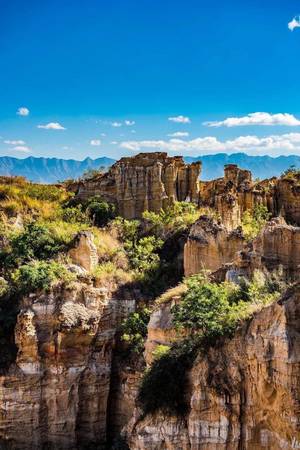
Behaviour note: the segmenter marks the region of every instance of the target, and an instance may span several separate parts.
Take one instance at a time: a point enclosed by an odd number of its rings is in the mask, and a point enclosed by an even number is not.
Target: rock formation
[[[126,430],[129,448],[136,450],[178,449],[193,450],[199,449],[212,450],[239,449],[252,450],[291,449],[300,444],[299,419],[299,403],[300,323],[299,319],[300,309],[300,289],[298,285],[287,297],[256,314],[252,320],[238,331],[233,339],[227,341],[220,347],[207,350],[206,355],[198,357],[189,375],[188,395],[190,408],[187,414],[181,417],[157,414],[144,417],[140,417],[140,411],[136,409]]]
[[[251,210],[256,203],[261,203],[267,206],[270,211],[274,210],[272,191],[273,183],[272,179],[257,183],[252,182],[251,171],[239,169],[236,165],[231,164],[224,167],[224,177],[214,180],[206,182],[200,182],[200,205],[208,206],[216,211],[225,227],[232,230],[241,224],[243,213],[247,210]]]
[[[84,269],[88,272],[92,271],[94,269],[98,262],[97,248],[95,246],[92,233],[88,231],[78,233],[75,238],[73,243],[73,247],[69,250],[68,254],[74,264],[78,265]]]
[[[184,249],[184,272],[185,276],[189,276],[199,272],[203,269],[214,271],[224,264],[228,263],[234,260],[237,252],[243,248],[244,240],[241,229],[237,229],[233,231],[228,231],[226,227],[207,216],[202,216],[192,226],[186,243]]]
[[[162,208],[165,208],[176,201],[191,201],[198,202],[199,191],[198,180],[200,173],[201,163],[197,162],[189,165],[185,164],[182,157],[168,157],[166,153],[141,153],[134,157],[123,158],[113,165],[107,173],[95,177],[80,183],[77,187],[77,197],[81,199],[86,199],[98,195],[104,200],[117,204],[118,213],[122,216],[129,219],[141,217],[143,212],[146,210],[157,212]]]
[[[23,299],[15,328],[15,340],[18,350],[16,361],[10,368],[9,374],[0,377],[0,400],[1,404],[0,427],[0,448],[4,450],[12,449],[33,450],[48,448],[57,450],[98,447],[106,442],[108,403],[111,379],[112,353],[117,325],[134,306],[134,300],[113,297],[106,289],[93,287],[90,283],[82,281],[67,289],[57,287],[47,294],[31,295]]]

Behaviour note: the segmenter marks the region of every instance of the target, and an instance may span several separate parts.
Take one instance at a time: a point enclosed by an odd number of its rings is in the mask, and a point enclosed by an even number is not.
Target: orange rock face
[[[108,173],[80,183],[77,189],[77,196],[82,199],[89,198],[96,195],[100,196],[105,200],[116,204],[120,215],[128,219],[141,217],[143,212],[147,210],[157,212],[162,208],[166,208],[177,200],[182,201],[188,200],[198,202],[199,192],[199,184],[198,180],[200,173],[201,163],[185,164],[182,157],[168,157],[166,153],[141,153],[134,157],[128,158],[123,158],[112,166]]]
[[[251,322],[240,329],[232,340],[227,340],[220,348],[207,350],[206,356],[199,356],[190,373],[189,399],[190,411],[182,417],[160,415],[160,413],[142,418],[137,408],[126,430],[130,449],[149,450],[165,449],[172,450],[182,449],[191,450],[201,449],[210,450],[240,449],[251,450],[291,449],[300,443],[299,420],[299,411],[300,313],[300,289],[298,286],[284,301],[271,305],[255,315]]]
[[[209,270],[214,271],[224,264],[233,261],[237,252],[243,248],[244,240],[242,233],[240,229],[233,231],[228,231],[225,226],[206,216],[202,216],[199,220],[192,225],[191,230],[184,248],[184,272],[185,276],[189,276],[198,273],[202,270]]]
[[[106,442],[108,411],[108,398],[110,390],[112,361],[112,353],[117,325],[129,308],[133,308],[134,302],[113,298],[104,288],[97,288],[81,282],[66,290],[59,288],[47,294],[37,296],[33,295],[23,299],[15,330],[15,340],[18,350],[16,361],[10,368],[8,373],[0,377],[0,399],[1,403],[0,426],[0,448],[4,450],[9,449],[38,450],[45,448],[64,450],[98,447]]]

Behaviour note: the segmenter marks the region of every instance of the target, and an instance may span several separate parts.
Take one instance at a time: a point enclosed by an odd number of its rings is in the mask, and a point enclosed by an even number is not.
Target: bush
[[[75,223],[90,224],[90,220],[86,213],[82,211],[82,208],[80,204],[78,207],[67,207],[62,210],[61,215],[62,220],[66,222],[74,224]]]
[[[158,360],[159,359],[165,355],[170,351],[170,347],[167,345],[159,344],[161,345],[157,345],[157,347],[153,350],[152,355],[154,360]]]
[[[48,291],[53,283],[59,280],[67,282],[74,280],[74,275],[67,271],[66,268],[57,262],[36,261],[26,265],[23,265],[14,271],[12,275],[12,279],[17,290],[25,294],[39,290],[43,290]]]
[[[247,240],[251,240],[255,238],[259,233],[268,220],[270,219],[271,215],[268,211],[267,207],[261,204],[256,204],[252,211],[247,210],[243,215],[242,222],[242,227],[244,235]]]
[[[174,323],[176,327],[190,330],[192,334],[196,333],[202,337],[209,339],[213,339],[222,335],[231,333],[235,325],[230,314],[231,306],[230,301],[237,288],[233,284],[227,283],[216,284],[209,281],[202,274],[193,276],[186,280],[187,290],[180,304],[176,305],[171,309],[174,316]]]
[[[119,238],[123,242],[128,242],[126,241],[134,242],[138,239],[138,235],[140,224],[141,223],[137,220],[130,220],[124,219],[121,217],[117,217],[112,221],[111,226],[112,232],[115,231]]]
[[[157,251],[162,247],[163,243],[162,239],[158,239],[154,236],[149,236],[140,239],[136,242],[131,242],[129,241],[125,242],[124,247],[129,259],[132,268],[138,272],[143,273],[156,270],[158,267],[160,259]]]
[[[144,341],[147,335],[147,327],[150,317],[150,311],[148,308],[144,308],[139,311],[134,312],[129,315],[122,324],[121,329],[122,334],[121,339],[129,344],[130,350],[136,353],[142,352],[144,345]]]
[[[50,259],[63,249],[62,243],[45,225],[35,222],[31,222],[25,226],[24,231],[19,234],[14,236],[11,241],[11,252],[8,258],[8,262],[14,265],[36,259]]]
[[[147,223],[150,228],[151,233],[154,233],[155,235],[164,239],[170,234],[176,232],[185,230],[186,228],[197,220],[199,213],[195,204],[188,202],[175,202],[174,204],[166,209],[165,210],[161,209],[159,213],[147,211],[143,212],[143,218]]]
[[[116,211],[115,205],[101,200],[100,198],[95,197],[89,201],[88,205],[86,210],[89,216],[92,220],[95,225],[101,227],[106,226],[110,220],[111,220],[115,217]]]

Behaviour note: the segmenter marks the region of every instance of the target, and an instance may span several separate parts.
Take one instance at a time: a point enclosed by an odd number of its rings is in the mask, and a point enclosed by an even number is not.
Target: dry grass
[[[133,281],[133,276],[132,272],[126,271],[122,269],[117,267],[113,262],[106,262],[101,264],[100,264],[94,269],[93,274],[97,285],[102,286],[108,286],[112,287],[113,286],[125,284]]]
[[[159,304],[167,303],[173,299],[175,297],[182,297],[187,291],[187,287],[185,283],[180,283],[175,287],[171,288],[164,292],[161,296],[157,298],[156,303],[156,304],[161,305]]]
[[[120,269],[127,270],[128,268],[128,260],[123,248],[120,242],[113,234],[106,231],[93,228],[94,237],[94,241],[97,248],[100,263],[113,262],[116,267]]]

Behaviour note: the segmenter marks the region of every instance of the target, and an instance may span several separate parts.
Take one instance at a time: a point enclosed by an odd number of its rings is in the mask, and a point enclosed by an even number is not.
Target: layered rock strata
[[[82,281],[67,289],[58,287],[47,294],[31,295],[23,299],[15,328],[15,340],[18,350],[16,361],[10,368],[8,373],[0,377],[0,401],[1,405],[0,424],[0,448],[4,450],[16,449],[29,450],[39,450],[43,448],[59,450],[91,448],[101,448],[106,442],[108,411],[107,407],[111,380],[112,354],[117,324],[134,308],[134,301],[113,297],[106,289],[94,287],[90,284]]]
[[[300,320],[300,287],[298,286],[281,301],[266,308],[256,314],[251,321],[240,329],[232,340],[225,341],[223,345],[205,350],[206,354],[198,357],[189,375],[189,385],[187,391],[189,410],[185,416],[168,416],[158,413],[143,417],[137,407],[124,433],[127,437],[130,449],[139,450],[176,450],[180,449],[189,450],[239,450],[273,450],[297,448],[300,443],[299,414]]]
[[[233,231],[229,231],[226,227],[207,216],[201,216],[192,226],[186,243],[184,249],[184,272],[185,276],[189,276],[198,273],[202,270],[208,270],[215,271],[221,266],[234,260],[236,253],[243,248],[245,241],[241,229],[237,229]]]
[[[123,158],[113,165],[107,173],[95,177],[80,183],[77,188],[77,197],[81,199],[86,199],[98,195],[103,199],[116,204],[119,214],[128,219],[141,217],[145,210],[159,212],[161,208],[166,208],[177,200],[198,202],[199,192],[199,184],[198,179],[200,174],[201,162],[185,164],[182,157],[168,157],[166,153],[161,153],[141,153],[134,157]]]

